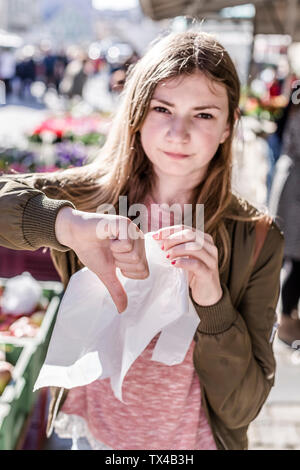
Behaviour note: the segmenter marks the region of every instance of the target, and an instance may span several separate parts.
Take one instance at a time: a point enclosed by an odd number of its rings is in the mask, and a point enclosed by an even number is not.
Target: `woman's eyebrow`
[[[191,109],[195,110],[212,109],[216,109],[221,110],[221,108],[216,105],[212,104],[208,104],[206,105],[198,106]],[[171,107],[174,107],[175,105],[165,100],[155,97],[153,97],[152,100],[155,100],[167,105]]]

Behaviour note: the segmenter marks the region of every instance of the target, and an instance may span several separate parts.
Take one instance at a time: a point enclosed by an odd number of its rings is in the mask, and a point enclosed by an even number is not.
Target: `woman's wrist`
[[[217,294],[210,298],[207,298],[205,302],[199,303],[200,306],[205,307],[212,307],[219,303],[222,300],[223,296],[223,290],[221,286],[220,289]]]
[[[59,210],[56,218],[55,225],[55,233],[57,240],[60,244],[72,248],[72,222],[74,218],[76,210],[71,207],[66,206]]]

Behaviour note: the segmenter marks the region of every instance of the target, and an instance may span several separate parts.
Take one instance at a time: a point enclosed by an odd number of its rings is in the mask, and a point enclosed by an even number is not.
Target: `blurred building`
[[[27,31],[31,28],[39,24],[41,19],[40,10],[40,0],[1,0],[0,5],[0,29],[6,30],[12,32],[18,33],[22,33]]]
[[[19,33],[27,43],[37,43],[44,38],[48,38],[55,47],[64,44],[76,43],[84,41],[89,41],[94,38],[93,25],[93,11],[91,0],[0,0],[0,30],[4,30],[12,33]]]
[[[94,11],[91,0],[39,0],[41,7],[41,19],[43,26],[43,34],[49,38],[53,44],[59,45],[76,44],[90,41],[95,39],[94,24]]]

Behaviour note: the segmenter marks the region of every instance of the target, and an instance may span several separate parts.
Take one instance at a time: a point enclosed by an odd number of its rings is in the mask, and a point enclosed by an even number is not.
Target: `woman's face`
[[[157,175],[163,173],[170,176],[190,176],[195,181],[200,182],[205,175],[209,163],[217,151],[219,144],[225,141],[229,134],[228,115],[228,99],[226,89],[223,85],[213,82],[200,72],[196,72],[192,75],[185,75],[165,80],[158,84],[153,94],[148,113],[140,131],[142,145],[147,156],[152,162]]]

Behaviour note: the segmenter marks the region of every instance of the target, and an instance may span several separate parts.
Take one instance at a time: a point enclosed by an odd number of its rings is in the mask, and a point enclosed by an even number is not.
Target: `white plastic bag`
[[[40,300],[42,293],[42,289],[39,283],[33,278],[29,272],[25,272],[20,275],[13,277],[6,282],[4,292],[1,301],[1,307],[4,314],[13,314],[17,315],[22,314],[29,314],[34,310]]]
[[[111,387],[116,397],[122,401],[122,383],[127,372],[132,364],[157,334],[161,332],[153,352],[152,359],[171,366],[182,362],[188,350],[200,320],[189,296],[187,275],[184,270],[171,265],[150,232],[145,235],[145,246],[150,274],[146,280],[136,280],[127,278],[117,269],[117,274],[128,296],[128,308],[120,315],[106,287],[93,272],[85,267],[72,276],[61,303],[45,361],[34,387],[34,391],[42,387],[51,386],[63,387],[67,389],[88,384],[99,378],[102,379],[110,377]]]

